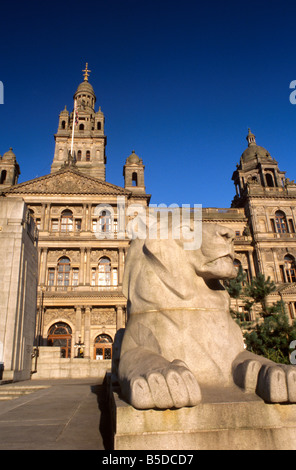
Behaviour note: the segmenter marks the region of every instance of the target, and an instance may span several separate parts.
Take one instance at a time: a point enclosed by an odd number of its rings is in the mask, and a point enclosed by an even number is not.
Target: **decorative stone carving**
[[[203,224],[203,239],[201,249],[185,252],[182,240],[134,240],[128,253],[124,277],[123,290],[128,300],[128,312],[129,318],[122,343],[118,374],[122,393],[126,400],[135,407],[140,409],[194,406],[202,400],[204,391],[208,386],[217,388],[238,385],[247,391],[256,393],[268,402],[296,402],[296,369],[288,366],[283,367],[268,360],[244,350],[243,336],[239,327],[231,317],[229,310],[230,297],[218,280],[235,277],[236,272],[233,266],[233,244],[234,234],[230,229],[214,224]]]
[[[115,325],[116,323],[116,313],[114,309],[103,308],[99,308],[99,309],[94,308],[92,309],[91,320],[91,324],[94,325]]]
[[[44,176],[28,182],[22,183],[9,189],[10,193],[41,194],[97,194],[120,195],[129,194],[129,191],[122,188],[89,176],[82,175],[81,173],[72,168],[68,167],[49,175]]]

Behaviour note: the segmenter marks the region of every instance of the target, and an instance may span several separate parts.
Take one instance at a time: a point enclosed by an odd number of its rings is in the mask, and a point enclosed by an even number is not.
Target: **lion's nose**
[[[233,230],[227,227],[219,227],[218,231],[217,229],[217,234],[223,238],[228,242],[232,242],[234,240],[235,236],[235,234]]]

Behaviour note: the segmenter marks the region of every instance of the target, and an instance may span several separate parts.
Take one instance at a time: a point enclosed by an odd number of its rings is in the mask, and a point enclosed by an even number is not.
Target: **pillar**
[[[84,351],[84,356],[85,358],[89,358],[91,357],[90,344],[90,321],[91,307],[87,306],[86,308],[85,306],[85,323],[84,342],[85,346]]]

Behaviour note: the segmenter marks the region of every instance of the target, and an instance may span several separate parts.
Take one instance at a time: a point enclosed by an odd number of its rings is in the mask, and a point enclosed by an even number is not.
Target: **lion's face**
[[[192,251],[189,256],[192,263],[197,274],[205,278],[227,279],[236,277],[237,272],[233,264],[234,256],[234,250],[233,246],[234,232],[226,227],[215,224],[207,224],[203,223],[202,234],[202,244],[200,250]]]

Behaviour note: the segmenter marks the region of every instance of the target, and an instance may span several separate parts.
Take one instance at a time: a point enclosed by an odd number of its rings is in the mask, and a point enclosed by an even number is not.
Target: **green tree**
[[[256,354],[262,355],[275,362],[280,363],[289,364],[289,346],[291,342],[296,339],[296,326],[295,322],[291,325],[285,312],[283,302],[279,301],[270,308],[270,315],[265,314],[262,323],[257,323],[253,331],[244,333],[244,336],[247,347],[247,349]]]
[[[268,295],[275,291],[276,287],[273,281],[268,276],[267,280],[263,274],[259,273],[256,277],[252,279],[251,283],[247,284],[244,290],[244,294],[248,297],[252,298],[254,303],[260,303],[262,309],[261,314],[263,317],[268,316],[271,314],[270,306],[269,308],[266,303]]]
[[[246,326],[245,318],[243,312],[239,312],[238,304],[238,300],[241,296],[243,292],[243,285],[246,280],[246,274],[243,270],[240,264],[236,278],[228,280],[224,282],[225,287],[229,294],[231,298],[236,299],[236,310],[231,309],[231,313],[233,317],[236,321],[241,327]]]
[[[250,309],[254,304],[259,303],[261,307],[259,314],[263,320],[258,322],[253,328],[251,332],[244,332],[244,336],[247,347],[247,349],[256,354],[262,355],[275,362],[280,363],[289,364],[289,345],[292,340],[296,339],[296,323],[290,324],[288,317],[285,311],[285,307],[283,301],[279,301],[271,305],[267,305],[267,297],[277,289],[274,283],[269,276],[266,280],[264,275],[260,273],[244,289],[244,294],[250,298],[245,305],[245,309],[248,303]]]

